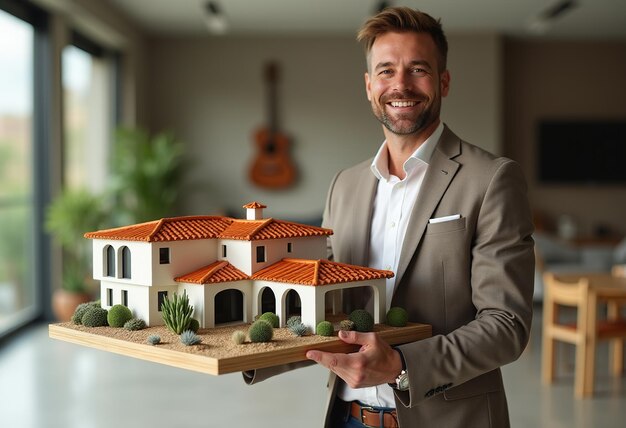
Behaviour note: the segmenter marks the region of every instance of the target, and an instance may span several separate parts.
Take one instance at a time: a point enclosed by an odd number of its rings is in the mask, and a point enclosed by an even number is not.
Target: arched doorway
[[[289,290],[286,296],[285,301],[285,305],[286,315],[285,320],[287,320],[293,316],[301,316],[302,311],[301,304],[301,300],[299,294],[294,290]]]
[[[265,287],[262,292],[261,296],[260,314],[267,312],[271,312],[276,313],[276,299],[275,295],[273,291],[270,287]]]
[[[233,289],[229,289],[220,292],[215,296],[214,305],[215,325],[228,323],[243,322],[244,318],[244,298],[243,293],[239,290]]]

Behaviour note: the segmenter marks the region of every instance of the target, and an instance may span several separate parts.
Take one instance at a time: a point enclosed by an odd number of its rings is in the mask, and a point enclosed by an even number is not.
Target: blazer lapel
[[[370,227],[373,211],[373,206],[377,185],[377,179],[371,171],[369,165],[362,170],[360,179],[356,186],[355,194],[363,196],[357,198],[354,208],[353,215],[352,247],[351,251],[352,259],[350,263],[363,266],[368,266],[371,227]]]
[[[446,127],[433,154],[407,227],[398,265],[395,287],[399,284],[423,236],[425,229],[432,214],[459,168],[459,164],[451,159],[460,154],[460,139]]]

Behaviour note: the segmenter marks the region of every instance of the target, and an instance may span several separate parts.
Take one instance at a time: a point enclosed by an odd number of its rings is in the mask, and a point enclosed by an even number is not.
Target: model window
[[[292,252],[292,243],[287,243],[287,252],[290,253]]]
[[[115,249],[110,245],[105,246],[105,271],[104,275],[108,277],[115,277]]]
[[[126,279],[130,279],[131,277],[131,255],[130,250],[128,247],[124,246],[122,249],[122,278]]]
[[[169,264],[170,262],[170,249],[168,248],[160,248],[159,251],[159,260],[160,264]]]
[[[226,245],[222,245],[222,257],[225,258],[227,257],[227,247]]]
[[[121,293],[121,304],[125,306],[128,306],[128,291],[126,290],[122,290]]]
[[[162,292],[158,292],[157,299],[158,307],[158,311],[161,312],[162,308],[161,310],[162,305],[167,297],[168,293],[167,291],[160,291]]]
[[[107,306],[112,306],[113,304],[113,290],[109,288],[106,289],[107,295]]]
[[[266,259],[265,246],[258,246],[256,249],[256,255],[257,255],[256,259],[257,263],[261,263],[266,261]]]

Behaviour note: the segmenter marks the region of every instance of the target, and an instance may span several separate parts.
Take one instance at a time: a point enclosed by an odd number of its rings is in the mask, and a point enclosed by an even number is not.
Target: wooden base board
[[[357,351],[360,346],[347,344],[337,338],[323,338],[317,343],[298,344],[298,339],[291,340],[289,345],[266,351],[247,353],[236,352],[231,355],[214,356],[171,349],[159,346],[152,346],[148,344],[114,338],[98,333],[98,328],[88,329],[89,331],[73,328],[67,323],[49,325],[49,334],[51,338],[144,360],[213,375],[217,375],[269,367],[306,360],[306,351],[314,349],[338,353],[348,353]],[[396,345],[416,341],[430,337],[432,333],[431,326],[422,324],[410,324],[406,327],[396,328],[381,325],[374,328],[377,334],[390,345]]]

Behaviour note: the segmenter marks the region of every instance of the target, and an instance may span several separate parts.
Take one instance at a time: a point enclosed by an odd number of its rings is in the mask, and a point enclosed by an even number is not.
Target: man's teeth
[[[411,107],[417,104],[413,101],[394,101],[389,104],[394,107]]]

